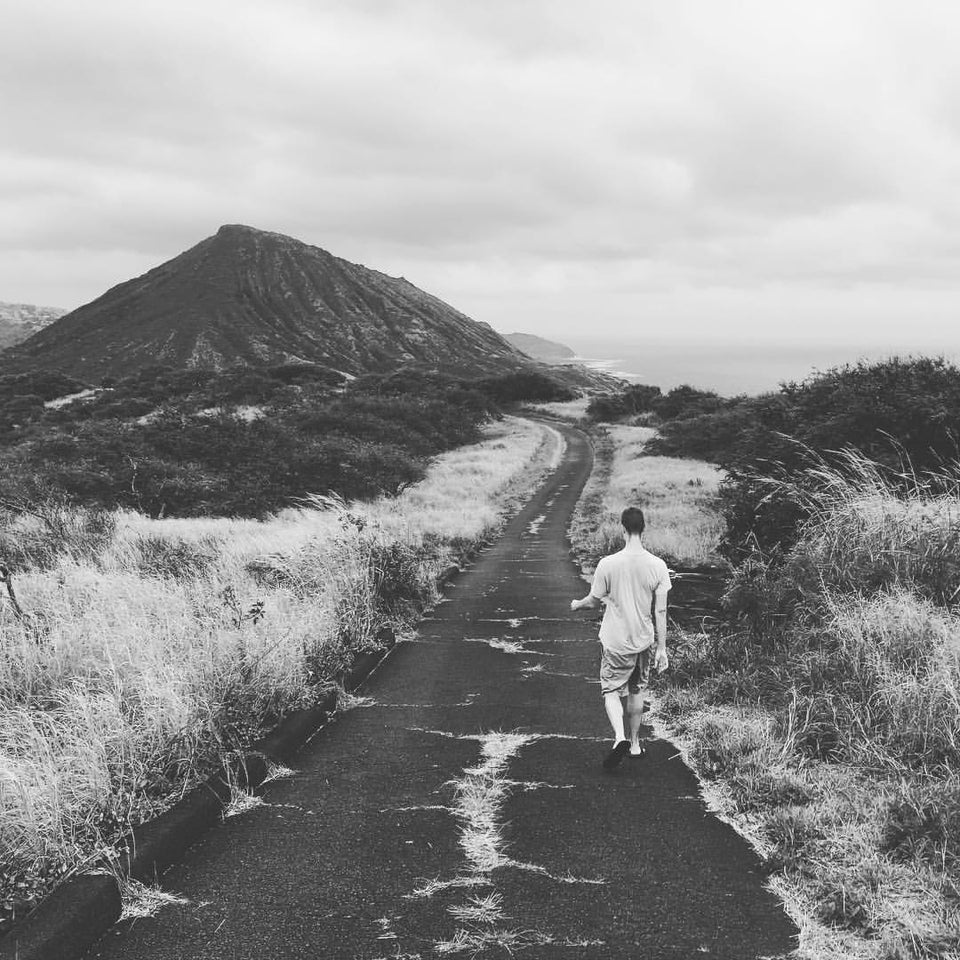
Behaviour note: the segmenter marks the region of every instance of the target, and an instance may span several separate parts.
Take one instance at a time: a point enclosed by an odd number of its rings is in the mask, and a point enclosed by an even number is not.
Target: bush
[[[26,395],[16,395],[4,400],[0,400],[0,439],[9,440],[16,436],[18,430],[41,417],[44,412],[44,401],[39,395],[33,394]]]
[[[520,371],[478,381],[476,385],[481,392],[498,403],[509,403],[521,401],[542,402],[562,402],[575,399],[577,395],[569,388],[548,375],[535,371]]]
[[[198,542],[179,539],[174,540],[156,535],[139,535],[134,544],[136,555],[134,566],[144,576],[178,579],[189,579],[201,576],[208,572],[217,559],[220,544],[213,538],[205,538]]]
[[[876,462],[893,484],[908,487],[918,477],[922,479],[960,458],[956,424],[960,422],[960,369],[940,358],[895,358],[878,363],[849,365],[819,373],[803,381],[784,384],[778,392],[755,397],[727,398],[683,384],[661,396],[658,387],[634,386],[617,395],[594,398],[587,411],[593,420],[614,420],[641,413],[654,413],[660,434],[648,444],[646,454],[709,460],[728,470],[721,507],[729,530],[724,549],[728,558],[739,562],[756,550],[785,552],[796,540],[798,526],[809,514],[802,503],[817,492],[816,468],[843,470],[852,464],[851,454]]]
[[[901,783],[897,796],[889,802],[880,848],[896,860],[919,860],[941,869],[944,865],[955,866],[960,860],[960,786],[956,781],[938,782]]]
[[[857,471],[858,462],[874,461],[890,485],[907,490],[918,481],[943,477],[944,467],[958,458],[956,423],[960,421],[960,370],[942,359],[920,358],[840,367],[798,383],[784,384],[778,397],[748,403],[745,409],[756,419],[721,462],[732,469],[725,502],[729,532],[729,555],[735,558],[749,545],[766,551],[790,546],[806,513],[796,508],[794,493],[788,486],[762,492],[764,477],[797,482],[812,496],[818,491],[816,470],[825,467],[831,472]]]
[[[960,767],[960,650],[955,642],[958,626],[955,612],[960,591],[960,501],[942,496],[927,498],[920,489],[905,498],[889,488],[857,485],[839,474],[821,478],[826,491],[801,527],[799,542],[777,563],[751,558],[737,569],[723,602],[729,619],[738,621],[739,631],[713,639],[705,654],[714,671],[746,666],[754,653],[755,688],[776,697],[793,688],[795,700],[790,728],[798,751],[816,758],[911,766],[932,770]]]
[[[116,529],[116,517],[113,513],[98,509],[79,509],[71,507],[66,501],[49,497],[39,499],[23,497],[5,501],[0,519],[4,522],[0,531],[0,558],[15,572],[32,568],[41,570],[53,568],[62,557],[68,557],[75,562],[97,563],[106,545],[113,539]]]
[[[388,622],[399,623],[408,620],[434,598],[435,590],[433,578],[428,574],[429,566],[426,562],[431,558],[432,552],[427,548],[414,549],[411,545],[396,541],[384,542],[373,540],[368,546],[370,571],[373,584],[374,606],[379,616]]]
[[[236,515],[261,517],[311,493],[336,493],[349,499],[392,493],[421,478],[429,458],[449,448],[477,441],[482,424],[497,412],[496,403],[473,384],[454,378],[401,371],[393,375],[364,378],[334,393],[334,376],[322,367],[294,365],[223,372],[152,369],[120,382],[116,388],[84,404],[70,404],[42,415],[0,458],[8,483],[18,484],[33,476],[44,476],[52,491],[80,503],[101,507],[125,506],[156,516]],[[221,403],[225,397],[264,400],[253,416],[240,415]],[[506,379],[496,389],[522,391],[540,382]]]
[[[44,402],[84,390],[88,385],[61,373],[38,371],[31,373],[0,375],[0,402],[18,395],[38,395]]]
[[[665,395],[654,400],[651,405],[654,412],[661,418],[665,420],[690,417],[714,413],[730,403],[715,392],[701,390],[685,384],[672,389]]]
[[[620,393],[599,395],[591,399],[587,407],[587,417],[596,422],[613,422],[628,416],[633,416],[652,411],[656,402],[661,396],[661,389],[656,386],[637,384],[629,387]]]
[[[745,443],[745,436],[754,428],[755,414],[750,404],[744,402],[710,413],[701,413],[666,421],[660,425],[658,435],[648,443],[648,454],[699,459],[714,463],[728,462],[732,452]]]

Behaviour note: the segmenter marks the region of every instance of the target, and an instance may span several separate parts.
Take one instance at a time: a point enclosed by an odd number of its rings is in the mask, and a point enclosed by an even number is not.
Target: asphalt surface
[[[669,742],[655,741],[646,758],[627,758],[614,773],[604,773],[600,762],[611,744],[596,682],[596,625],[589,614],[570,614],[568,602],[588,589],[568,555],[567,521],[591,466],[590,448],[582,434],[563,427],[568,444],[564,460],[495,543],[456,582],[413,640],[400,642],[360,691],[368,699],[325,728],[299,756],[297,775],[268,785],[264,805],[224,821],[163,877],[163,888],[187,901],[164,907],[155,917],[121,922],[88,956],[106,960],[168,958],[363,958],[499,957],[544,958],[755,958],[781,955],[795,946],[795,932],[776,898],[765,890],[757,857],[734,831],[705,810],[695,779]]]

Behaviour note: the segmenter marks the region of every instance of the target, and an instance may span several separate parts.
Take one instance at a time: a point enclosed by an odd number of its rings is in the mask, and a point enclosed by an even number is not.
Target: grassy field
[[[350,504],[316,499],[264,521],[217,519],[155,520],[130,512],[44,510],[9,518],[0,535],[0,556],[23,570],[15,581],[22,619],[9,601],[0,603],[0,900],[8,917],[15,901],[34,898],[60,878],[103,856],[129,827],[168,806],[224,756],[256,737],[288,710],[315,702],[358,650],[372,644],[380,627],[401,631],[438,598],[436,575],[496,528],[506,510],[533,485],[563,444],[556,432],[524,420],[508,418],[487,428],[483,442],[436,457],[425,480],[392,499]]]
[[[591,569],[600,556],[620,549],[623,544],[620,514],[627,505],[643,507],[647,523],[644,541],[650,551],[664,558],[671,566],[692,567],[718,563],[717,546],[723,526],[713,506],[722,473],[711,464],[694,460],[642,455],[643,447],[656,431],[642,426],[611,425],[595,444],[596,466],[573,519],[571,537],[580,561]]]
[[[905,492],[887,484],[868,461],[851,458],[844,471],[818,477],[817,496],[796,548],[780,563],[753,561],[736,569],[726,600],[728,623],[710,634],[675,634],[669,638],[672,667],[660,689],[658,723],[679,745],[699,775],[708,804],[750,839],[763,857],[772,886],[802,931],[798,956],[807,960],[898,960],[960,957],[960,622],[955,605],[960,594],[960,500],[957,483],[943,477]],[[572,530],[575,549],[588,558],[597,552],[607,493],[640,437],[635,428],[615,428]]]
[[[579,422],[585,418],[590,400],[590,396],[584,396],[570,401],[545,402],[526,404],[524,409],[532,413],[541,413],[571,422]]]

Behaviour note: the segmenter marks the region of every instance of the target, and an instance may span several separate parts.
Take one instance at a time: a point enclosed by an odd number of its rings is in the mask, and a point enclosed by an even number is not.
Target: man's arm
[[[592,593],[588,593],[584,598],[571,600],[570,611],[575,611],[581,609],[595,609],[601,605],[601,600],[593,595]]]
[[[656,645],[655,662],[656,668],[661,671],[667,668],[668,664],[666,649],[667,619],[667,597],[668,591],[663,589],[656,589],[654,596],[655,632]]]
[[[601,558],[597,565],[589,593],[581,599],[571,601],[571,611],[583,609],[594,609],[600,606],[603,598],[609,594],[609,584],[605,571],[605,558]]]

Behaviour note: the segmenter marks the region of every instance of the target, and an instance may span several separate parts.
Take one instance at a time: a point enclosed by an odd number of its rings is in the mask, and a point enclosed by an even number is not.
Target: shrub
[[[656,386],[637,384],[629,387],[618,394],[604,394],[592,398],[587,407],[587,418],[596,422],[613,422],[628,416],[633,416],[652,411],[656,402],[661,396],[661,389]]]
[[[647,453],[702,459],[717,463],[729,472],[724,488],[723,511],[729,530],[724,552],[738,562],[755,550],[789,549],[807,512],[799,508],[790,485],[802,484],[809,493],[817,493],[813,471],[823,466],[844,471],[858,455],[879,464],[894,485],[909,487],[917,478],[939,473],[960,456],[956,424],[960,421],[960,370],[944,359],[920,357],[843,366],[816,374],[803,381],[783,384],[778,392],[755,397],[727,398],[683,384],[660,396],[658,388],[641,386],[592,400],[587,412],[594,420],[609,421],[649,411],[659,420],[659,436],[650,442]],[[780,481],[775,489],[768,481]]]
[[[520,401],[540,401],[545,402],[574,400],[577,396],[572,390],[549,375],[536,371],[520,371],[480,380],[476,384],[477,389],[498,403],[510,403]]]
[[[882,830],[881,849],[897,860],[921,860],[937,868],[947,865],[953,866],[960,862],[960,784],[955,780],[939,781],[902,782],[895,797],[889,801]]]
[[[711,412],[694,413],[663,421],[659,426],[658,435],[649,443],[649,453],[667,456],[693,458],[729,465],[736,462],[739,453],[757,449],[753,439],[757,429],[757,411],[760,401],[751,399],[732,401],[726,406]],[[770,440],[768,435],[765,439],[768,455],[772,452],[769,448]]]
[[[436,553],[428,547],[415,548],[411,545],[395,541],[387,542],[377,539],[370,542],[368,547],[370,572],[373,584],[374,606],[378,615],[386,621],[398,623],[408,620],[413,614],[435,598],[436,590],[433,578],[430,574],[430,560],[436,558]]]
[[[194,578],[206,574],[218,558],[219,542],[212,538],[204,538],[199,541],[173,539],[153,534],[141,534],[134,541],[136,556],[134,562],[136,568],[145,576],[182,579]]]
[[[0,401],[19,395],[36,395],[47,401],[84,390],[87,385],[75,379],[57,372],[38,371],[29,373],[0,375]]]
[[[713,391],[706,391],[684,384],[671,389],[666,395],[654,399],[651,405],[654,412],[661,418],[666,420],[696,416],[713,413],[721,409],[730,402]]]
[[[460,379],[402,372],[386,377],[364,378],[338,394],[330,391],[331,373],[307,364],[223,372],[150,370],[123,381],[112,391],[82,405],[72,404],[48,413],[0,457],[8,484],[24,484],[30,477],[43,476],[54,492],[95,507],[128,507],[156,516],[241,515],[262,517],[310,493],[336,493],[351,499],[395,492],[422,477],[427,459],[455,446],[477,441],[481,425],[496,412],[494,401]],[[242,416],[220,404],[224,397],[266,400],[261,417]]]
[[[66,557],[77,563],[97,563],[104,548],[113,539],[116,529],[116,517],[113,513],[98,509],[85,509],[72,507],[65,501],[51,498],[33,500],[22,498],[16,501],[8,500],[4,503],[3,527],[0,531],[0,556],[15,572],[30,569],[46,570],[54,567],[61,558]]]

